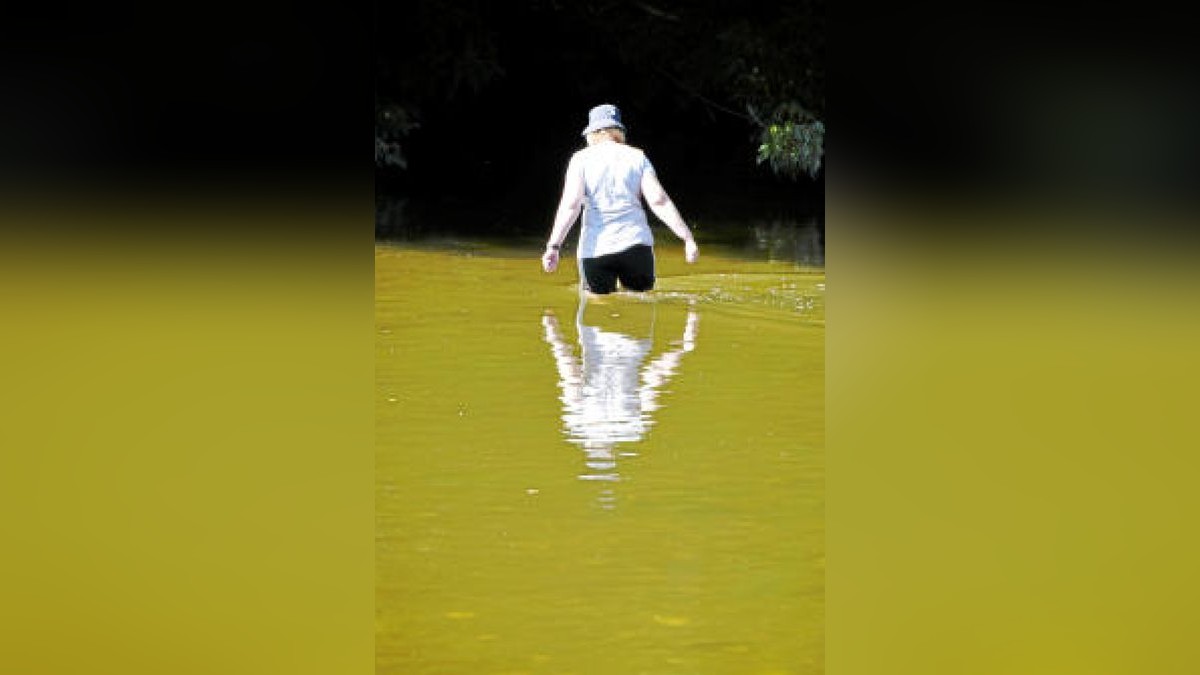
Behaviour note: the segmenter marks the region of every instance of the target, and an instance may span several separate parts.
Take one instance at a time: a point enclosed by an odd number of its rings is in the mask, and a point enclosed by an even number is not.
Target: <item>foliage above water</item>
[[[375,137],[375,166],[386,166],[407,169],[407,162],[403,150],[402,141],[412,131],[420,126],[413,118],[409,110],[401,105],[393,103],[381,105],[377,101],[376,106]]]
[[[820,170],[824,154],[824,123],[807,112],[799,104],[789,102],[779,106],[773,115],[771,122],[762,124],[758,154],[758,164],[766,162],[775,173],[795,179],[803,174],[814,178]]]
[[[399,11],[404,21],[383,21],[389,38],[381,44],[377,72],[376,165],[406,167],[401,139],[413,130],[422,110],[453,101],[465,106],[485,99],[491,88],[510,86],[521,76],[515,53],[533,53],[544,69],[539,78],[554,90],[588,100],[604,78],[621,77],[631,105],[646,108],[700,109],[715,117],[743,120],[747,130],[746,154],[757,151],[759,162],[779,175],[795,179],[817,176],[824,158],[824,1],[804,0],[759,6],[742,2],[664,0],[604,2],[537,0],[509,3],[485,3],[480,0],[433,0],[400,10],[382,4],[380,12]]]

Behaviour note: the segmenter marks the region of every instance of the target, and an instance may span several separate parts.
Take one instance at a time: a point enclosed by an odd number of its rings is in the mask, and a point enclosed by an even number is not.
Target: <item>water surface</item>
[[[581,300],[571,258],[555,276],[541,273],[535,252],[460,241],[431,245],[376,245],[377,555],[377,672],[382,673],[823,673],[824,609],[824,273],[820,269],[708,246],[697,266],[683,265],[680,249],[659,244],[659,289],[648,295]]]

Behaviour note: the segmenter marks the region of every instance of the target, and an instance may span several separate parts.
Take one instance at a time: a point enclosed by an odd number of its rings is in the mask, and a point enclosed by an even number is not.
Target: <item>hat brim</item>
[[[610,128],[618,128],[626,132],[626,128],[622,123],[609,120],[591,123],[581,132],[581,136],[586,136],[590,133],[603,129]]]

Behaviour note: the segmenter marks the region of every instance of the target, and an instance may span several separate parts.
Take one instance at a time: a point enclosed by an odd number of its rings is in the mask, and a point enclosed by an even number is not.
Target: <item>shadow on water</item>
[[[730,252],[745,258],[773,262],[790,262],[802,267],[823,268],[825,264],[824,254],[825,240],[823,221],[817,216],[811,215],[802,219],[791,217],[782,217],[726,223],[709,229],[711,240],[727,245]]]
[[[493,218],[485,208],[464,209],[459,205],[445,211],[428,202],[404,196],[378,194],[376,198],[375,237],[377,242],[400,243],[412,245],[455,248],[472,241],[528,247],[539,251],[550,222],[548,214]],[[727,211],[710,217],[705,215],[689,216],[689,223],[702,247],[716,245],[727,255],[750,260],[791,263],[806,268],[823,268],[825,244],[824,215],[820,209],[777,209],[764,213],[764,209],[746,205],[744,217],[729,216]],[[652,221],[655,236],[669,242],[674,238],[659,222]],[[568,236],[567,249],[571,248],[578,235],[577,225]]]
[[[651,301],[614,304],[589,303],[585,295],[581,294],[575,318],[578,349],[565,338],[556,315],[549,309],[542,317],[544,338],[551,348],[558,374],[563,427],[567,440],[582,449],[585,467],[577,478],[602,484],[597,501],[602,508],[610,509],[616,506],[615,482],[623,480],[618,463],[639,455],[636,449],[654,423],[652,413],[660,407],[659,398],[662,388],[677,371],[685,354],[694,350],[698,333],[699,315],[690,307],[679,339],[651,359],[658,304]]]

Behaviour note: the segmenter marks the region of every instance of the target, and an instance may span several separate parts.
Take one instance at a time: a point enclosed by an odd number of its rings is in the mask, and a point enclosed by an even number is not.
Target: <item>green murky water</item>
[[[739,260],[706,247],[698,264],[685,266],[678,249],[659,245],[659,289],[645,299],[628,296],[581,302],[572,257],[555,276],[541,273],[534,252],[461,245],[442,248],[376,245],[377,555],[377,672],[383,674],[482,673],[818,673],[824,671],[824,273],[787,263]]]

